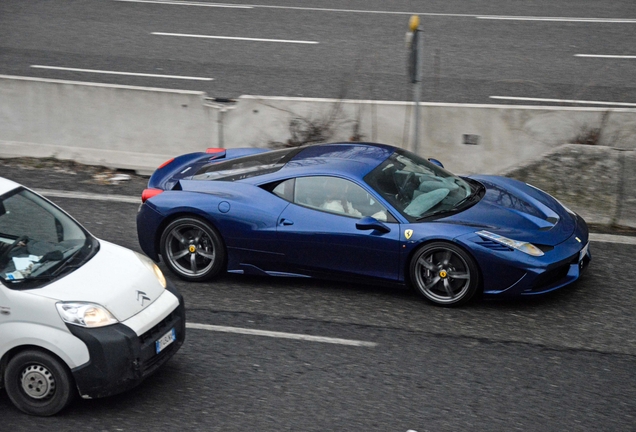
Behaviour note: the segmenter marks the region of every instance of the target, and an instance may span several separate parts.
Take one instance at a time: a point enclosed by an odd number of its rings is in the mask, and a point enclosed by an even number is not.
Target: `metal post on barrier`
[[[418,15],[412,15],[409,21],[409,31],[406,38],[409,51],[409,69],[410,81],[414,84],[413,88],[414,110],[414,128],[412,144],[413,153],[418,153],[420,129],[420,119],[419,108],[421,96],[422,66],[422,56],[423,36],[420,27],[420,20]]]

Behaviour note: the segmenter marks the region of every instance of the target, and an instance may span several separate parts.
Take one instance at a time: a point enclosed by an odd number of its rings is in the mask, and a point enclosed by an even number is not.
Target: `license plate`
[[[581,251],[580,250],[579,257],[579,263],[585,257],[588,251],[589,245],[589,241]]]
[[[173,328],[165,334],[159,339],[155,342],[156,353],[158,354],[159,353],[168,346],[176,340],[176,332],[174,328]]]

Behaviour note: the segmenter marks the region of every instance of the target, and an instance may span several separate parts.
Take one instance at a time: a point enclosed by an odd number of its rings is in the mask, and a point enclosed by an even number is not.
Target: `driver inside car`
[[[348,187],[345,185],[339,184],[340,182],[335,179],[326,179],[324,187],[326,194],[326,198],[324,202],[321,206],[321,208],[332,212],[349,215],[351,216],[362,217],[362,213],[355,208],[352,203],[348,200],[347,195]]]

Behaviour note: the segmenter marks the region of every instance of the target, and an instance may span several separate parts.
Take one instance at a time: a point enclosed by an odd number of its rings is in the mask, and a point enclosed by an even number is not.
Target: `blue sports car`
[[[421,295],[435,304],[448,306],[464,304],[480,293],[499,296],[528,296],[550,292],[576,281],[591,259],[586,221],[544,191],[510,178],[481,175],[458,177],[445,170],[437,160],[426,160],[406,150],[387,145],[367,143],[335,143],[275,150],[251,148],[215,149],[183,155],[167,161],[154,172],[144,193],[137,221],[139,242],[145,253],[157,262],[161,257],[170,270],[187,281],[204,281],[224,272],[290,277],[310,277],[413,286]]]

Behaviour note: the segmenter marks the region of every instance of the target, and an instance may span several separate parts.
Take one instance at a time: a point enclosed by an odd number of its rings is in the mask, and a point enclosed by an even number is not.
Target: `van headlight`
[[[118,320],[105,308],[97,304],[80,302],[60,302],[56,304],[57,310],[64,322],[83,327],[92,328],[101,327],[118,323]]]
[[[156,263],[146,256],[137,252],[134,252],[141,262],[150,270],[154,273],[157,279],[163,288],[166,288],[167,284],[165,277],[162,272],[160,268],[158,267]]]
[[[480,231],[475,233],[484,238],[486,238],[501,244],[520,251],[532,256],[538,257],[544,255],[544,252],[534,245],[530,243],[523,241],[514,240],[503,236],[486,231]]]

